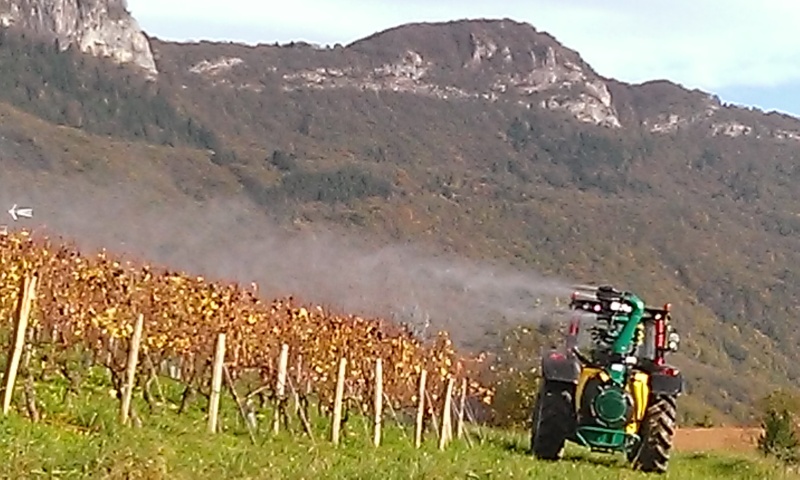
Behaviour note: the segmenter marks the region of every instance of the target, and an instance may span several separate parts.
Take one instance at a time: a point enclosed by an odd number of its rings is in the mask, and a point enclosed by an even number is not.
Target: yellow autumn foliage
[[[304,377],[324,399],[332,399],[340,357],[348,359],[347,380],[362,390],[354,393],[367,396],[376,357],[384,358],[384,383],[386,394],[399,405],[413,405],[419,375],[423,368],[428,371],[428,385],[432,392],[442,392],[447,379],[471,376],[481,359],[459,358],[447,333],[441,332],[432,345],[425,345],[406,328],[386,321],[332,313],[318,306],[301,306],[291,297],[266,301],[256,295],[256,289],[242,289],[235,285],[216,283],[204,278],[125,262],[105,250],[93,256],[83,255],[73,247],[23,232],[0,237],[0,316],[9,319],[14,309],[22,276],[36,273],[40,278],[34,315],[41,329],[59,332],[54,340],[66,347],[80,345],[103,357],[112,337],[126,345],[133,332],[133,322],[141,312],[145,318],[143,343],[152,362],[183,357],[187,365],[212,358],[217,335],[223,331],[228,335],[229,369],[257,369],[267,382],[273,380],[281,345],[290,345],[290,366],[302,357]],[[494,391],[473,380],[469,384],[470,394],[490,402]]]

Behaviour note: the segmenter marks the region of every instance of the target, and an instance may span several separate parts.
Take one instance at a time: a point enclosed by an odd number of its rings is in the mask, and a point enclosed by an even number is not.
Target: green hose
[[[637,328],[644,314],[645,308],[644,301],[632,293],[626,293],[623,299],[633,307],[622,330],[615,340],[612,346],[612,352],[615,357],[622,358],[628,353],[635,338]],[[607,372],[614,382],[623,386],[626,368],[615,370],[611,364],[608,368]]]

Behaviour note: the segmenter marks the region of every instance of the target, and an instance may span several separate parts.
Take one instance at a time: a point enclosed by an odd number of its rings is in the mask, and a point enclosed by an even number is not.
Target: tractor
[[[680,340],[678,333],[671,325],[670,304],[657,308],[648,307],[635,293],[617,290],[611,286],[600,286],[573,293],[569,307],[576,314],[570,322],[564,346],[543,352],[541,360],[541,381],[532,415],[531,452],[538,459],[557,460],[563,453],[565,443],[569,441],[598,452],[624,453],[634,469],[649,472],[666,473],[676,425],[677,398],[683,391],[683,380],[680,370],[665,363],[667,353],[677,351]],[[581,338],[589,340],[587,351],[582,351]],[[582,323],[590,324],[582,333]]]

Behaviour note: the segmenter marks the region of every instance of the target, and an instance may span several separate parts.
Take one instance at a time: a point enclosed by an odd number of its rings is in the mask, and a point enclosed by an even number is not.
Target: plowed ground
[[[752,451],[756,448],[758,436],[762,433],[760,428],[718,427],[714,428],[683,428],[676,430],[675,445],[677,451],[691,452],[708,451],[720,451],[741,452]]]

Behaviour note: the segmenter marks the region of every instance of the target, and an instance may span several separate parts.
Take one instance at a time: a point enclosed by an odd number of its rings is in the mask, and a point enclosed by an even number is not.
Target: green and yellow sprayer
[[[532,417],[531,451],[539,459],[558,460],[567,440],[595,451],[623,452],[637,470],[666,473],[676,424],[677,408],[676,400],[683,390],[683,380],[680,370],[665,363],[666,354],[678,350],[679,336],[670,324],[670,304],[656,309],[646,306],[643,300],[631,292],[618,291],[611,286],[600,286],[584,292],[576,291],[572,296],[570,307],[576,314],[570,324],[564,348],[555,348],[544,353],[541,360],[542,379]],[[588,338],[588,350],[581,351],[582,338]],[[581,326],[588,317],[590,324],[585,330]]]

